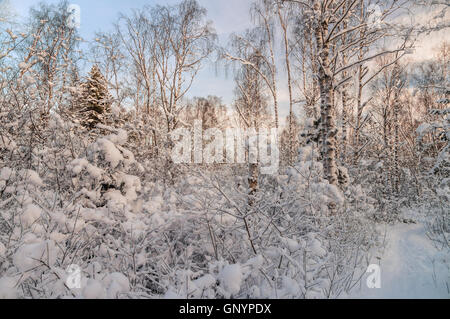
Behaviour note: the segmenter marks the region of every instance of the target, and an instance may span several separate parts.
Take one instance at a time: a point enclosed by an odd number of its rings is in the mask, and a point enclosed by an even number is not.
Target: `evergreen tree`
[[[95,127],[99,123],[104,123],[108,115],[111,111],[111,106],[112,98],[108,90],[107,82],[97,65],[94,65],[89,74],[86,82],[82,84],[82,98],[80,111],[80,116],[82,125],[91,129]]]

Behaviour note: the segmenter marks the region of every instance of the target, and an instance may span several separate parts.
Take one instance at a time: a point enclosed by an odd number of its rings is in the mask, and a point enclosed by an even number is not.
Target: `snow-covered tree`
[[[91,129],[100,123],[106,123],[111,110],[112,98],[109,92],[108,84],[97,65],[94,65],[90,71],[85,82],[81,86],[81,96],[79,100],[79,109],[78,111],[81,123],[86,127]]]

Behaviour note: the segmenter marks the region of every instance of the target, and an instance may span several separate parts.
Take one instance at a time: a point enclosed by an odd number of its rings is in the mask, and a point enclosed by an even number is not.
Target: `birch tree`
[[[70,27],[67,23],[69,16],[67,1],[63,1],[56,5],[51,5],[41,4],[37,7],[30,10],[30,30],[29,35],[21,48],[21,57],[22,67],[19,76],[20,78],[27,72],[31,70],[35,73],[36,77],[40,84],[39,97],[43,101],[41,113],[43,117],[47,116],[52,109],[61,105],[66,92],[65,88],[69,83],[68,75],[72,66],[76,64],[79,59],[79,54],[78,47],[80,39],[76,28]]]
[[[387,30],[376,25],[369,25],[368,16],[357,15],[361,12],[362,1],[355,0],[323,1],[313,0],[309,1],[290,1],[302,7],[305,19],[311,26],[314,36],[316,55],[314,59],[317,66],[317,75],[320,91],[320,103],[321,139],[324,169],[329,183],[336,185],[338,181],[337,154],[336,141],[337,131],[335,113],[335,92],[344,84],[351,79],[351,75],[338,81],[338,77],[345,71],[352,70],[377,57],[390,53],[405,51],[404,43],[397,47],[391,49],[372,52],[366,56],[356,56],[343,65],[342,58],[346,51],[350,56],[358,48],[363,50],[372,46],[380,39],[387,35]],[[386,7],[380,19],[384,19],[400,7],[391,5]],[[345,37],[351,36],[351,40]]]
[[[226,50],[221,54],[223,58],[236,64],[252,68],[259,76],[267,91],[269,92],[273,102],[274,112],[274,124],[277,129],[279,128],[279,120],[277,78],[277,69],[275,51],[274,45],[275,41],[275,29],[273,13],[271,12],[272,3],[268,1],[253,4],[252,12],[256,19],[258,25],[251,30],[247,30],[242,34],[233,34],[231,42],[232,44],[232,51]],[[258,66],[243,55],[238,54],[252,50],[258,57],[259,61]]]
[[[260,128],[268,124],[267,98],[264,93],[265,82],[261,74],[262,66],[264,60],[258,48],[254,49],[240,43],[238,38],[234,44],[236,52],[245,61],[249,63],[242,64],[236,75],[236,100],[234,105],[238,113],[241,126],[247,130],[254,130]],[[249,164],[248,183],[249,187],[248,200],[249,205],[253,206],[259,185],[259,159],[254,159],[250,158],[251,138],[248,133],[247,136],[243,136],[244,139],[248,138],[249,152],[248,156]]]
[[[124,101],[127,97],[128,93],[126,89],[126,81],[128,77],[125,71],[128,70],[129,65],[126,60],[122,42],[119,35],[115,32],[106,33],[98,32],[95,37],[94,43],[91,44],[91,51],[95,65],[97,65],[104,76],[113,95],[116,105],[119,109],[123,107]]]
[[[288,161],[291,166],[294,162],[295,150],[295,140],[294,136],[295,132],[294,128],[295,122],[294,110],[293,81],[291,69],[291,65],[290,58],[292,49],[290,42],[290,22],[291,16],[292,6],[288,5],[282,5],[282,3],[276,2],[276,11],[280,27],[281,27],[283,39],[284,59],[286,69],[289,100],[289,154]]]
[[[206,20],[206,10],[199,5],[196,0],[186,0],[174,6],[146,6],[141,11],[136,10],[129,16],[121,16],[116,29],[124,47],[132,69],[130,83],[133,87],[133,98],[137,114],[144,117],[144,126],[151,129],[153,137],[153,146],[157,148],[167,142],[167,135],[180,124],[180,114],[186,105],[183,101],[204,62],[213,51],[216,38],[215,31],[210,21]]]
[[[156,93],[154,87],[155,76],[154,73],[154,59],[153,54],[154,41],[151,28],[151,21],[147,13],[151,8],[146,7],[142,10],[134,10],[130,16],[121,15],[116,26],[116,32],[122,43],[129,59],[129,63],[134,68],[135,82],[137,84],[135,92],[136,100],[135,107],[138,113],[151,115],[153,98]],[[143,100],[139,100],[140,94],[139,85],[143,85]]]
[[[183,107],[180,103],[191,87],[205,59],[213,52],[216,35],[210,21],[206,21],[206,10],[199,5],[196,0],[186,0],[174,7],[156,7],[152,12],[152,34],[154,41],[152,48],[152,54],[154,61],[154,70],[158,93],[158,100],[162,108],[165,117],[168,133],[178,126],[177,115]]]

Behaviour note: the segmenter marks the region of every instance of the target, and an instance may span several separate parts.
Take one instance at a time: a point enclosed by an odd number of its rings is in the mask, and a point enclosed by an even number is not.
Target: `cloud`
[[[208,10],[208,18],[214,21],[214,25],[218,34],[221,35],[228,35],[233,32],[240,32],[251,26],[249,11],[252,1],[248,0],[232,0],[222,1],[204,0],[200,0],[199,3]]]
[[[418,36],[415,46],[414,53],[408,56],[409,61],[419,62],[431,59],[436,55],[436,48],[445,40],[449,41],[448,28],[428,33],[424,33]],[[412,23],[415,25],[431,26],[443,21],[450,21],[450,10],[442,11],[443,8],[437,6],[432,8],[417,8],[411,12],[411,16],[405,15],[400,21],[403,23]],[[437,14],[445,12],[444,17],[436,18]]]

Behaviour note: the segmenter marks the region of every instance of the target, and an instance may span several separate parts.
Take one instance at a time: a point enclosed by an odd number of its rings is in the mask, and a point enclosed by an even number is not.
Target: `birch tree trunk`
[[[320,103],[322,125],[321,128],[323,161],[325,173],[329,183],[333,185],[338,185],[338,173],[336,161],[336,135],[335,116],[333,110],[333,74],[330,68],[330,43],[328,40],[328,20],[320,17],[316,24],[316,28],[315,33],[317,45],[319,71]],[[320,1],[315,1],[314,10],[316,13],[320,12]]]
[[[277,12],[279,19],[280,25],[282,29],[283,33],[285,60],[287,76],[287,80],[289,96],[289,158],[288,156],[289,165],[293,165],[295,155],[294,154],[294,147],[293,124],[293,100],[292,81],[291,68],[289,56],[289,50],[288,27],[287,22],[281,11],[280,5],[277,5]]]

